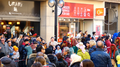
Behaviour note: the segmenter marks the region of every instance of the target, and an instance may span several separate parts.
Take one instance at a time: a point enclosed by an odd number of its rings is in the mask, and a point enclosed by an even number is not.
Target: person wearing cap
[[[14,35],[12,38],[12,45],[10,46],[14,47],[12,46],[17,46],[18,48],[18,43],[16,43],[17,39]]]
[[[90,59],[90,56],[88,52],[86,52],[85,47],[81,41],[80,43],[79,43],[76,45],[78,48],[79,49],[77,55],[81,56],[81,61],[85,59]]]

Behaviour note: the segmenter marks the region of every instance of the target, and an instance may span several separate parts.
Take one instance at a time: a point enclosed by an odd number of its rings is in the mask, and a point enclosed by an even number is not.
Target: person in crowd
[[[67,36],[65,32],[61,43],[62,46],[63,42],[67,39]]]
[[[91,55],[91,59],[93,62],[95,66],[96,67],[112,67],[111,59],[110,58],[109,54],[106,53],[106,51],[105,53],[103,49],[104,45],[102,41],[98,41],[97,43],[97,47],[96,51],[92,52]]]
[[[30,45],[32,49],[32,50],[36,50],[36,48],[39,44],[35,41],[36,42],[32,42],[34,43]]]
[[[18,67],[19,58],[20,56],[18,51],[18,47],[17,46],[13,46],[14,52],[15,53],[17,54],[13,55],[12,54],[12,58],[16,63],[17,67]]]
[[[87,41],[85,48],[88,53],[90,48],[90,43],[88,42]]]
[[[103,36],[106,40],[107,34],[107,32],[104,32],[103,35]]]
[[[82,34],[82,31],[81,29],[77,35],[78,36],[76,37],[81,39]]]
[[[41,45],[44,46],[45,50],[47,47],[47,42],[46,44],[44,39],[43,38]]]
[[[17,46],[18,48],[18,44],[17,41],[16,43],[17,39],[14,35],[12,38],[12,45],[10,46],[14,47],[12,46]]]
[[[81,57],[81,56],[76,55],[78,54],[72,54],[70,58],[71,61],[70,66],[71,67],[80,67]]]
[[[120,37],[117,37],[115,40],[115,44],[119,52],[120,52]]]
[[[69,47],[64,47],[63,50],[63,54],[65,58],[66,62],[67,61],[69,67],[70,63],[70,51]]]
[[[83,36],[81,40],[81,43],[82,41],[85,46],[87,42],[86,38],[88,36],[85,34],[83,34]]]
[[[88,33],[89,32],[85,31],[85,34],[88,35]]]
[[[36,39],[32,40],[34,41],[32,42],[37,41],[40,46],[42,42],[42,41],[40,36],[38,35],[37,34]]]
[[[27,50],[25,49],[25,45],[22,44],[23,42],[21,39],[21,43],[19,46],[19,53],[20,55],[19,60],[23,60],[21,61],[19,61],[19,67],[26,67],[25,61],[27,56]],[[23,40],[27,39],[27,36],[25,36]]]
[[[96,41],[96,37],[94,36],[96,36],[96,32],[92,32],[92,35],[93,33],[92,39]]]
[[[24,45],[25,46],[24,40],[27,39],[29,39],[28,35],[24,35],[22,39],[20,40],[19,45],[19,46]]]
[[[57,49],[55,50],[55,54],[62,53],[61,48],[60,50],[60,46],[57,46]]]
[[[64,58],[62,54],[63,53],[60,53],[56,54],[56,55],[58,59],[58,66],[56,67],[68,67],[68,63],[64,60],[63,61]]]
[[[9,49],[10,55],[9,53],[10,59],[12,55],[16,55],[16,53],[14,51],[12,46],[10,45],[12,45],[11,41],[6,42],[8,43]]]
[[[47,48],[45,52],[45,55],[46,53],[51,63],[54,63],[57,67],[58,65],[58,59],[57,58],[53,53],[51,48]]]
[[[29,55],[32,54],[32,49],[30,45],[28,44],[29,42],[29,40],[27,39],[24,40],[25,44],[25,48],[27,52],[27,59],[29,59]]]
[[[53,46],[53,50],[55,50],[55,46],[58,44],[57,41],[54,41],[54,37],[51,37],[51,40],[48,44],[50,43],[51,44],[47,46],[49,47],[50,45]]]
[[[95,64],[90,60],[88,59],[83,60],[80,64],[80,67],[97,67],[93,65]]]
[[[112,38],[112,42],[113,44],[118,36],[118,33],[114,33]]]
[[[43,67],[41,63],[39,62],[37,62],[35,63],[30,67]]]
[[[95,40],[91,40],[89,41],[90,45],[89,54],[91,55],[92,52],[96,51],[96,44]]]
[[[90,56],[88,52],[86,52],[85,47],[81,41],[80,43],[79,43],[76,45],[78,48],[79,49],[77,55],[81,56],[81,61],[85,59],[90,59]]]
[[[107,35],[106,38],[105,45],[106,43],[108,53],[109,53],[111,44],[110,39],[109,35],[108,37]]]
[[[117,63],[117,67],[120,67],[120,54],[116,56]]]
[[[91,35],[89,33],[86,38],[86,41],[90,41],[91,37]],[[86,45],[86,44],[85,43],[85,45]]]
[[[1,57],[1,61],[4,66],[2,67],[17,67],[16,63],[14,61],[7,57],[3,57],[2,59]]]
[[[110,52],[109,52],[112,64],[114,67],[116,66],[116,56],[120,54],[119,53],[115,45],[116,44],[111,44],[110,48]]]
[[[3,35],[4,34],[0,33],[0,41],[1,43],[1,39]]]
[[[70,42],[69,37],[68,36],[61,46],[62,50],[64,47],[68,47],[66,46],[71,45]]]
[[[46,61],[44,57],[43,56],[40,56],[36,57],[36,58],[34,62],[37,63],[35,62],[40,62],[43,66],[44,67],[56,67],[56,65],[52,63],[46,64]]]
[[[101,42],[102,40],[105,46],[106,46],[105,42],[105,38],[103,37],[101,37]]]
[[[5,54],[5,55],[9,55],[10,51],[9,53],[9,47],[7,43],[6,41],[5,43],[5,38],[2,37],[1,39],[0,46],[0,52],[6,53]]]
[[[24,37],[22,36],[24,35],[20,34],[16,42],[18,43],[18,47],[19,45],[20,40]]]
[[[67,47],[69,47],[70,53],[70,55],[74,53],[74,50],[71,44],[69,43]]]

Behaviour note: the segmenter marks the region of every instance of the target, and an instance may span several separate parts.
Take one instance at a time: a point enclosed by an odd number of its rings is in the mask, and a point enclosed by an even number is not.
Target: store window
[[[26,21],[1,21],[0,23],[3,25],[0,25],[0,31],[1,29],[0,33],[8,32],[12,33],[11,34],[12,37],[13,35],[18,37],[19,35],[19,34],[23,33],[28,35],[32,35],[36,33],[39,35],[40,35],[40,22]]]

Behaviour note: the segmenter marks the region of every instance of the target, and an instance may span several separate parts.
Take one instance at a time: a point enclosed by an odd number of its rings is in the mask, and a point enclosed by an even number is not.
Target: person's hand
[[[15,51],[13,54],[14,55],[16,55]]]

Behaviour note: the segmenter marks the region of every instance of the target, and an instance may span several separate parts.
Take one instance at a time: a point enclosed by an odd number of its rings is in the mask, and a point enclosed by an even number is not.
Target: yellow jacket
[[[117,64],[120,64],[120,55],[117,55],[116,60],[117,60]]]

